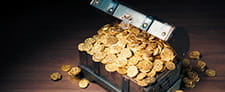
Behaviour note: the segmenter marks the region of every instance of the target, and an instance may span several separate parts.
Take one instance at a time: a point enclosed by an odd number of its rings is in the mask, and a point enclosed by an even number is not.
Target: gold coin
[[[191,65],[190,64],[190,60],[186,58],[182,60],[182,64],[185,66]]]
[[[106,54],[107,53],[102,52],[98,52],[96,53],[92,56],[92,60],[96,62],[99,62],[105,58]]]
[[[147,75],[147,73],[139,73],[136,78],[138,80],[140,80],[146,77]]]
[[[156,75],[156,71],[152,70],[146,75],[149,77],[154,77]]]
[[[187,84],[193,84],[193,81],[187,77],[184,77],[183,80],[184,83]]]
[[[138,28],[134,27],[132,27],[130,31],[130,33],[132,33],[136,34],[136,35],[140,33],[140,30]]]
[[[112,54],[116,54],[121,52],[120,51],[124,48],[122,46],[118,45],[114,45],[109,47],[110,49],[108,52]]]
[[[85,51],[85,47],[84,49],[85,45],[84,43],[79,43],[78,46],[78,50],[83,51]]]
[[[216,71],[212,69],[208,69],[204,72],[209,76],[212,77],[216,76]]]
[[[151,61],[144,60],[140,61],[137,65],[138,69],[142,72],[146,72],[145,73],[150,71],[152,69],[153,65]]]
[[[142,80],[144,81],[148,84],[154,83],[156,80],[156,78],[154,77],[148,77]]]
[[[54,72],[56,73],[52,73],[50,76],[50,79],[54,81],[56,81],[62,79],[62,74],[58,73],[60,72]]]
[[[197,77],[192,80],[195,82],[199,82],[201,80],[199,79],[201,78]]]
[[[138,41],[137,40],[136,36],[135,35],[135,34],[130,33],[129,35],[128,33],[127,40],[129,43],[134,42]]]
[[[88,38],[86,39],[85,39],[84,43],[93,44],[97,41],[93,38]]]
[[[81,71],[82,70],[78,67],[73,67],[68,71],[68,75],[73,76],[74,76],[78,75]]]
[[[116,61],[115,63],[116,63],[118,67],[122,67],[126,66],[128,61],[127,62],[127,58],[126,58],[119,56]]]
[[[126,74],[127,73],[127,69],[124,67],[118,67],[117,70],[118,73],[121,74]]]
[[[104,42],[105,46],[110,46],[117,43],[118,41],[118,39],[114,36],[108,36],[106,37],[106,41],[105,44]]]
[[[117,27],[110,27],[109,30],[109,34],[114,36],[122,31],[121,30],[121,29]]]
[[[117,56],[113,54],[109,54],[100,62],[104,64],[109,64],[115,62],[117,60]]]
[[[124,49],[122,49],[120,53],[120,56],[126,58],[128,58],[132,56],[132,53],[130,49],[126,48]]]
[[[149,43],[148,42],[146,49],[147,50],[153,50],[157,47],[157,43],[153,42]]]
[[[154,66],[153,65],[153,70],[157,72],[161,71],[163,68],[163,61],[158,59],[155,59],[153,64]]]
[[[134,77],[138,74],[138,70],[136,66],[129,66],[127,70],[127,76],[132,77]]]
[[[137,84],[140,86],[144,86],[142,87],[148,86],[148,83],[146,81],[142,80],[137,80]]]
[[[70,70],[71,69],[71,65],[62,65],[61,68],[62,71],[66,71],[66,72]]]
[[[172,49],[166,48],[164,48],[161,53],[160,55],[162,60],[167,61],[173,61],[173,60],[175,57],[175,55]]]
[[[84,88],[88,87],[89,83],[90,83],[89,80],[85,79],[81,79],[79,82],[79,86],[80,88]]]
[[[189,58],[194,59],[200,59],[200,55],[201,55],[199,51],[191,51],[189,54]]]
[[[165,64],[167,69],[169,70],[173,70],[177,67],[176,66],[173,62],[168,61],[170,62],[166,62]]]
[[[128,66],[136,65],[138,62],[142,60],[141,57],[136,56],[132,56],[128,61]]]
[[[193,83],[191,84],[185,84],[185,87],[190,88],[194,88],[195,86],[195,84]]]
[[[110,63],[112,64],[107,64],[105,65],[105,69],[110,72],[115,72],[117,69],[118,68],[116,64],[114,63]]]
[[[143,57],[151,57],[153,53],[153,51],[147,50],[141,50],[141,53]]]
[[[198,60],[200,61],[197,61],[196,67],[200,69],[202,69],[206,67],[206,63],[204,61]]]
[[[188,72],[187,74],[190,79],[195,79],[199,76],[198,75],[197,73],[192,71],[193,72]]]
[[[89,43],[84,43],[84,47],[83,47],[86,52],[87,50],[87,52],[92,49],[93,45]]]
[[[92,53],[94,53],[90,55],[94,55],[96,53],[102,52],[104,50],[104,46],[99,43],[95,43],[90,51]]]

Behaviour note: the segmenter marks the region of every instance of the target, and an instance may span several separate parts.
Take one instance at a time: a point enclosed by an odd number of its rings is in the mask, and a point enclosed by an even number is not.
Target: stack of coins
[[[145,31],[139,29],[130,25],[128,29],[122,29],[121,25],[119,24],[114,24],[112,25],[108,24],[106,25],[105,25],[97,31],[97,34],[93,36],[88,38],[78,45],[78,50],[82,51],[86,51],[88,54],[92,55],[92,58],[94,62],[99,62],[103,64],[105,64],[105,69],[109,72],[117,72],[120,74],[126,75],[136,81],[138,85],[142,86],[146,86],[150,84],[155,82],[155,77],[157,73],[162,72],[166,70],[173,70],[177,67],[176,66],[173,62],[176,56],[176,55],[173,49],[170,45],[163,41],[151,35]]]

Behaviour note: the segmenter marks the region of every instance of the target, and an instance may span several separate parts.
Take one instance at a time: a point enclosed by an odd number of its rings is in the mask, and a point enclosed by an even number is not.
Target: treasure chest
[[[110,0],[92,0],[91,5],[103,11],[108,14],[117,18],[122,22],[117,24],[103,26],[97,33],[99,35],[95,35],[85,40],[84,43],[79,44],[78,47],[80,56],[80,60],[79,67],[81,67],[84,77],[89,80],[97,83],[106,89],[111,92],[171,92],[174,90],[179,89],[181,81],[179,77],[181,69],[181,62],[179,61],[189,49],[189,43],[187,33],[184,31],[175,31],[180,29],[179,28],[175,30],[173,26],[161,22],[149,16],[147,16],[117,2]]]

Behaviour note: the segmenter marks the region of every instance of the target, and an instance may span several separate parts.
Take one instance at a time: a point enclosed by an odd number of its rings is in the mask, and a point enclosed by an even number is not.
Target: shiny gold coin
[[[172,49],[168,48],[164,48],[161,53],[160,55],[162,60],[167,61],[173,61],[175,57],[175,55]]]
[[[132,53],[130,49],[126,48],[124,49],[122,49],[120,53],[120,56],[126,58],[128,58],[132,56]]]
[[[152,70],[148,73],[147,72],[147,76],[150,77],[155,77],[156,73],[156,71]]]
[[[82,70],[78,67],[72,67],[67,73],[69,74],[67,75],[74,76],[78,75],[81,71]]]
[[[90,83],[89,80],[85,79],[81,79],[79,82],[79,86],[80,88],[84,88],[88,87],[89,83]]]
[[[147,57],[151,57],[153,53],[153,51],[149,50],[141,50],[141,53],[143,57],[146,56]]]
[[[166,62],[165,65],[168,70],[173,70],[177,67],[176,66],[174,63],[169,61],[170,62]]]
[[[108,24],[104,25],[101,29],[103,30],[107,30],[112,26],[110,24]]]
[[[158,59],[155,59],[153,64],[154,66],[153,65],[153,70],[157,72],[161,71],[163,68],[163,61]]]
[[[130,33],[132,33],[136,34],[136,35],[140,33],[140,30],[138,28],[132,27],[130,31]]]
[[[194,59],[200,59],[200,55],[201,55],[199,51],[192,51],[188,54],[189,56],[189,58]]]
[[[212,69],[208,69],[204,72],[210,77],[212,77],[216,76],[216,71]]]
[[[145,73],[150,71],[152,69],[153,65],[151,61],[144,60],[140,61],[137,65],[138,69],[142,72],[146,72]]]
[[[88,51],[92,49],[93,45],[89,43],[84,43],[84,47],[83,45],[84,50],[88,52]]]
[[[109,30],[109,34],[114,36],[122,31],[120,30],[122,29],[115,27],[110,27]]]
[[[127,64],[128,63],[127,58],[126,58],[119,56],[115,62],[116,63],[118,67],[125,67]]]
[[[200,61],[197,61],[196,67],[200,69],[202,69],[206,67],[206,63],[204,61],[198,60]]]
[[[79,43],[78,46],[78,50],[81,51],[85,51],[85,47],[84,49],[85,45],[84,43]]]
[[[153,56],[155,56],[159,54],[159,48],[155,48],[157,49],[154,49]]]
[[[109,64],[115,62],[117,60],[117,56],[113,54],[109,54],[100,62],[104,64]]]
[[[84,43],[93,44],[97,41],[93,38],[88,38],[86,39],[85,39]]]
[[[105,58],[106,54],[107,53],[102,52],[98,52],[96,53],[92,56],[92,60],[96,62],[99,62]]]
[[[61,68],[62,71],[66,71],[66,72],[70,70],[71,69],[71,65],[69,65],[65,64],[67,65],[62,65]]]
[[[138,64],[138,62],[142,60],[142,58],[137,56],[132,56],[128,61],[128,66],[130,66]]]
[[[124,48],[122,46],[118,45],[114,45],[109,47],[110,49],[108,52],[112,54],[116,54],[121,52],[120,51]]]
[[[94,55],[96,53],[102,52],[104,50],[104,46],[99,43],[95,43],[91,49],[90,51],[92,54],[90,55]]]
[[[153,42],[149,43],[148,42],[146,49],[147,50],[153,50],[157,47],[157,43]]]
[[[144,79],[147,75],[147,73],[139,73],[136,78],[138,80]]]
[[[130,33],[129,35],[128,33],[127,40],[129,43],[134,42],[138,41],[137,40],[136,36],[135,35],[135,34]]]
[[[144,86],[142,87],[148,86],[148,83],[146,81],[142,80],[137,80],[137,84],[140,86]]]
[[[144,81],[148,84],[155,83],[156,79],[155,77],[148,77],[142,80]]]
[[[119,67],[118,69],[117,67],[117,72],[120,74],[126,74],[127,73],[127,69],[124,67]]]
[[[118,41],[118,39],[114,36],[107,36],[106,39],[105,45],[108,46],[110,46],[117,43]]]
[[[50,76],[50,79],[54,81],[56,81],[62,79],[62,74],[58,73],[60,72],[54,72],[56,73],[52,73]]]
[[[107,64],[105,65],[105,69],[109,72],[115,72],[116,71],[118,67],[117,68],[117,64],[113,63],[109,64]]]
[[[135,77],[138,73],[138,68],[135,66],[129,66],[127,70],[127,76],[131,77]]]

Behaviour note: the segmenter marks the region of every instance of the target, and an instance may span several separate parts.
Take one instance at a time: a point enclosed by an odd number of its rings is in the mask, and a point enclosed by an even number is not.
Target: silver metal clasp
[[[122,20],[120,24],[123,30],[124,29],[128,29],[129,28],[132,21],[132,16],[128,14],[125,14],[119,18],[123,19]]]

